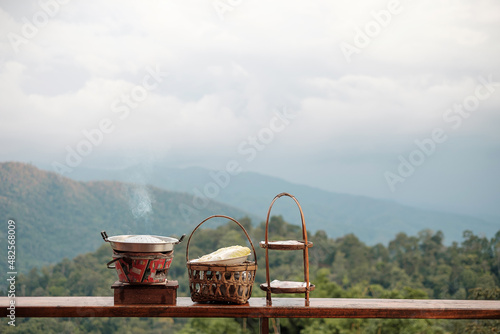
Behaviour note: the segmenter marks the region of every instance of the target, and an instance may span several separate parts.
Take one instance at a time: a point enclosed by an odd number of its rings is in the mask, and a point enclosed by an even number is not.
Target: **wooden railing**
[[[310,298],[310,306],[304,306],[304,298],[273,298],[273,306],[266,306],[266,298],[251,298],[247,304],[241,305],[200,304],[192,302],[189,297],[178,297],[175,305],[114,305],[114,297],[15,297],[15,317],[170,317],[175,318],[180,317],[189,318],[202,317],[237,318],[261,318],[261,333],[268,333],[268,318],[394,318],[417,319],[500,319],[500,301],[478,300],[378,299]],[[0,297],[1,316],[5,317],[10,314],[8,308],[12,299],[5,297]]]

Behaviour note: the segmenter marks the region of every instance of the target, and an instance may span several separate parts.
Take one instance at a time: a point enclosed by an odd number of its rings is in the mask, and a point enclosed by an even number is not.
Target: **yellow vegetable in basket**
[[[217,251],[205,255],[197,259],[192,260],[191,262],[201,262],[212,261],[225,260],[238,257],[246,256],[250,254],[251,252],[249,248],[237,245],[239,246],[232,246],[218,249]]]

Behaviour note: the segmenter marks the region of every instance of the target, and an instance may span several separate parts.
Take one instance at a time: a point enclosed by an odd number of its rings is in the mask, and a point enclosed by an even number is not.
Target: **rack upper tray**
[[[260,245],[261,248],[265,248],[279,250],[299,250],[312,247],[313,243],[309,241],[308,240],[307,246],[304,241],[292,240],[286,240],[284,241],[268,241],[267,245],[265,241],[261,241],[259,245]]]

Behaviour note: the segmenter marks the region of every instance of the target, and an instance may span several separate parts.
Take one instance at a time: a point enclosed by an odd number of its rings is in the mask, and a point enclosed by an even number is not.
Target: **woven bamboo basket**
[[[255,249],[251,240],[245,228],[236,220],[230,217],[222,215],[215,215],[207,218],[200,223],[192,232],[188,240],[186,248],[186,260],[187,264],[191,297],[193,302],[207,303],[212,302],[244,304],[247,302],[251,295],[257,268],[257,261]],[[191,238],[196,230],[204,223],[210,219],[216,217],[229,219],[237,224],[243,231],[248,239],[253,251],[254,261],[247,260],[242,263],[236,264],[209,264],[190,262],[189,257],[189,247]]]

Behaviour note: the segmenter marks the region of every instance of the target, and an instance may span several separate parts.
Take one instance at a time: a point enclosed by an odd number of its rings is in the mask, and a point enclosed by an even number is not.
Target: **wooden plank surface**
[[[409,318],[432,319],[500,319],[500,301],[458,300],[422,300],[400,299],[352,299],[310,298],[310,307],[304,307],[304,298],[273,298],[273,306],[266,306],[265,298],[251,298],[247,304],[239,305],[203,304],[193,303],[189,297],[178,297],[176,305],[114,305],[113,297],[15,297],[15,317],[190,317],[220,317],[237,318],[241,317],[260,318],[266,317],[277,318]],[[6,317],[10,300],[6,297],[0,297],[0,316]]]

